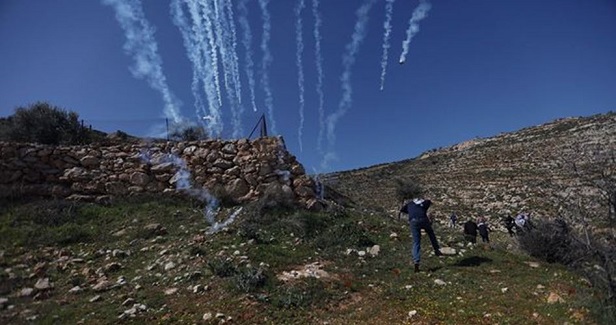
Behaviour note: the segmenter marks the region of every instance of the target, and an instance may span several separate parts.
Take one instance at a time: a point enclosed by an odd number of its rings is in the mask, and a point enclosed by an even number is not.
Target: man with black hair
[[[441,256],[442,254],[436,237],[432,227],[432,221],[428,216],[427,211],[431,204],[431,200],[417,198],[401,206],[400,213],[404,213],[408,214],[411,234],[412,234],[413,240],[412,252],[415,272],[419,272],[420,266],[421,233],[422,228],[427,233],[430,240],[436,256]]]

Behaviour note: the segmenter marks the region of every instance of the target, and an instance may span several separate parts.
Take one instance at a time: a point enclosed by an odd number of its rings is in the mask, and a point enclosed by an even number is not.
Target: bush
[[[564,265],[588,278],[593,286],[605,294],[602,304],[596,308],[595,312],[601,319],[610,320],[605,323],[614,323],[616,319],[616,247],[613,243],[589,236],[581,236],[562,219],[558,219],[551,221],[538,221],[533,229],[521,233],[518,237],[519,246],[530,255],[550,263],[558,263]]]
[[[70,145],[87,143],[91,142],[90,131],[86,128],[81,126],[78,113],[73,112],[69,112],[45,102],[38,102],[27,107],[18,107],[14,114],[0,123],[0,140],[20,142],[26,142],[56,145],[61,144],[65,144]]]
[[[229,277],[234,275],[237,273],[237,269],[231,260],[223,258],[218,258],[210,260],[207,264],[208,268],[212,271],[212,273],[220,277]]]
[[[585,255],[582,248],[578,243],[574,241],[571,235],[571,230],[564,220],[560,219],[552,221],[538,221],[533,231],[525,231],[519,232],[518,240],[521,248],[532,256],[550,263],[560,263],[564,265],[570,265],[579,259],[579,257]]]
[[[422,187],[418,180],[414,179],[399,179],[401,178],[395,180],[395,195],[398,201],[402,202],[411,199],[420,197],[423,193]]]
[[[255,291],[255,290],[264,286],[267,280],[267,277],[264,269],[260,268],[251,267],[247,267],[240,270],[234,278],[234,282],[237,289],[243,292],[247,293]]]

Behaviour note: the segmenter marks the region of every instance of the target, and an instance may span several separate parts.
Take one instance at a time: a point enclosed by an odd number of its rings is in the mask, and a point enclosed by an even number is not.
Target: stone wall
[[[314,181],[307,176],[303,167],[286,149],[282,137],[267,137],[250,141],[246,139],[232,141],[210,140],[204,141],[127,144],[104,146],[95,145],[79,146],[54,146],[0,142],[0,197],[27,195],[89,200],[98,200],[141,193],[179,193],[188,186],[195,189],[207,189],[210,194],[224,195],[240,203],[257,200],[268,190],[276,190],[295,199],[308,209],[317,206]]]

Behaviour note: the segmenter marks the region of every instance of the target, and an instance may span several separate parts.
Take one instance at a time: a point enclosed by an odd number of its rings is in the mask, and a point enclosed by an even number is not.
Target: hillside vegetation
[[[509,251],[513,239],[501,233],[493,233],[493,245],[466,245],[459,230],[437,226],[436,230],[442,244],[455,250],[455,254],[439,259],[425,249],[421,273],[411,273],[409,252],[410,240],[405,222],[350,210],[325,213],[310,213],[260,204],[251,205],[226,231],[208,235],[200,205],[196,202],[158,198],[117,202],[111,206],[56,201],[8,202],[0,212],[0,266],[1,323],[10,324],[108,324],[113,323],[294,324],[564,324],[585,324],[599,322],[600,305],[596,292],[585,279],[556,264],[549,264]]]
[[[583,118],[566,119],[486,139],[477,139],[448,148],[430,151],[414,159],[323,176],[326,186],[327,208],[320,212],[306,212],[274,192],[243,207],[235,221],[216,233],[205,220],[203,203],[182,197],[157,196],[117,198],[105,205],[58,200],[4,199],[0,204],[0,323],[13,324],[225,324],[612,324],[615,316],[614,299],[604,287],[613,284],[614,251],[569,235],[569,227],[550,228],[556,217],[578,222],[570,234],[583,230],[601,240],[615,236],[609,189],[615,177],[613,160],[616,143],[616,113]],[[421,273],[413,273],[410,255],[411,242],[407,221],[397,217],[400,203],[395,184],[410,179],[419,182],[433,201],[434,227],[446,257],[434,256],[426,237],[423,241]],[[490,244],[466,244],[460,226],[448,228],[447,217],[454,210],[463,220],[486,215],[493,230]],[[527,236],[510,237],[500,225],[501,215],[531,212],[539,230]],[[226,206],[217,212],[220,220],[238,211],[238,207]],[[566,260],[579,255],[566,253],[573,247],[590,259]],[[532,257],[519,248],[529,246]]]

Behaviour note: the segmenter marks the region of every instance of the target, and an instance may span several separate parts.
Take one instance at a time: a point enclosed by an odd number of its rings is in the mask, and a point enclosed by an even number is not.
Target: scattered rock
[[[547,303],[549,304],[560,303],[564,303],[565,301],[564,299],[557,294],[553,292],[551,292],[548,297],[547,299]]]
[[[501,287],[501,292],[504,293],[506,293],[508,290],[508,288],[506,287],[502,288]]]
[[[408,318],[413,318],[418,313],[417,310],[411,310],[413,311],[409,311],[408,316]]]
[[[440,279],[436,279],[435,278],[434,283],[438,285],[443,286],[447,284],[446,282]]]
[[[179,288],[167,288],[169,289],[165,289],[164,292],[165,295],[172,295],[176,293],[177,293],[178,289]]]
[[[34,286],[36,289],[41,291],[48,290],[52,288],[52,286],[49,280],[49,278],[38,279]]]
[[[126,252],[118,249],[114,249],[112,252],[112,256],[118,258],[123,258],[128,256],[130,255]]]
[[[167,271],[174,269],[176,266],[177,265],[173,262],[171,261],[167,263],[166,263],[164,267],[164,270]]]
[[[18,296],[23,297],[28,297],[32,296],[34,292],[34,288],[32,288],[26,287],[21,289],[19,294],[18,295]]]
[[[89,298],[89,302],[94,303],[92,302],[97,302],[102,300],[102,297],[99,295],[97,295],[95,296],[90,299]]]
[[[123,236],[127,234],[127,230],[126,229],[122,229],[114,233],[113,234],[114,237],[119,237]]]
[[[111,282],[105,279],[99,279],[99,281],[91,288],[95,291],[103,291],[107,290],[112,286]]]
[[[440,250],[443,255],[452,256],[453,256],[457,255],[457,250],[451,247],[441,247],[441,249]]]
[[[368,254],[369,254],[373,257],[378,256],[380,252],[380,247],[379,245],[375,245],[370,248],[368,248]]]
[[[105,264],[104,271],[107,272],[113,272],[117,271],[121,269],[121,264],[116,262],[112,262],[114,263],[110,263],[106,265]]]
[[[208,321],[212,319],[213,318],[213,314],[211,312],[207,312],[206,314],[205,312],[202,318],[204,321]]]
[[[540,267],[540,264],[537,262],[527,262],[528,265],[532,268],[536,268]]]
[[[77,293],[82,291],[83,290],[80,286],[76,286],[72,288],[67,292],[72,293]]]
[[[4,309],[8,304],[9,301],[8,298],[6,298],[2,297],[1,299],[0,297],[0,309]]]
[[[389,237],[391,238],[389,239],[398,239],[398,234],[394,232],[392,233],[391,233]]]
[[[127,298],[122,304],[122,306],[126,306],[125,307],[135,303],[135,299],[131,298]]]

